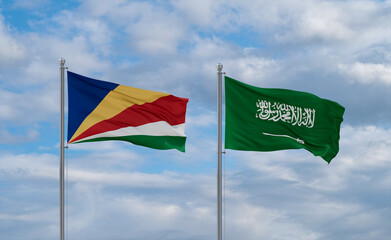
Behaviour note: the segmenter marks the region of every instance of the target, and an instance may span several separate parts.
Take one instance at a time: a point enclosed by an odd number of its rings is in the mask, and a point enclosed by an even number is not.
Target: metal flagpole
[[[222,71],[223,65],[220,63],[217,64],[218,86],[218,134],[218,155],[217,162],[218,160],[217,183],[217,192],[218,200],[217,198],[218,204],[218,240],[222,240],[222,75]]]
[[[61,90],[61,97],[60,126],[60,166],[59,170],[60,180],[60,240],[64,240],[64,186],[64,90],[64,74],[65,66],[64,68],[65,60],[66,59],[60,58],[59,63],[60,61],[60,68]]]

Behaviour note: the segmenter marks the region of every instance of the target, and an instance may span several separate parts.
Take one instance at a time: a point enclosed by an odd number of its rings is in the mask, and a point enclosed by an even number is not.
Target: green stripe
[[[133,144],[161,150],[176,149],[182,152],[185,152],[185,147],[186,137],[176,136],[154,136],[136,135],[131,136],[108,137],[104,137],[91,139],[73,143],[91,142],[104,141],[117,140],[129,142],[133,143]]]

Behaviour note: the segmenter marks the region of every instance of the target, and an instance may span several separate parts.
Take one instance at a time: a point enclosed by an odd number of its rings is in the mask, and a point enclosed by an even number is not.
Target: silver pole
[[[64,240],[64,74],[65,66],[64,68],[65,60],[66,59],[60,58],[59,63],[60,61],[60,68],[61,90],[61,100],[60,127],[60,168],[59,172],[60,178],[60,240]]]
[[[218,134],[218,157],[217,161],[218,161],[217,181],[217,185],[218,207],[218,240],[222,240],[222,71],[223,65],[220,63],[217,64],[218,86]]]

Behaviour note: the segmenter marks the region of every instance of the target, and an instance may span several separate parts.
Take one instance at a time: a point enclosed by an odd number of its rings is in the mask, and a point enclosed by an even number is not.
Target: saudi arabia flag
[[[127,141],[137,145],[158,149],[177,149],[184,152],[186,137],[184,131],[186,110],[188,99],[174,96],[170,94],[145,90],[93,79],[70,72],[68,72],[68,143],[74,143],[112,140],[118,140]]]
[[[316,156],[320,156],[329,163],[337,154],[339,150],[340,126],[343,120],[344,107],[335,102],[320,98],[312,94],[290,90],[260,88],[248,85],[228,77],[225,77],[225,101],[226,106],[225,139],[225,148],[237,150],[258,151],[273,151],[287,149],[297,149],[304,148],[311,152]]]

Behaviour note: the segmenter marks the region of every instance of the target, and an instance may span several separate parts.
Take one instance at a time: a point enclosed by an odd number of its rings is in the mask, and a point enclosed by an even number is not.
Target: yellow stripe
[[[164,96],[167,96],[171,94],[152,91],[120,85],[119,86],[107,94],[107,95],[97,107],[87,116],[74,134],[70,140],[71,141],[75,138],[94,125],[104,120],[110,119],[123,111],[128,108],[134,105],[140,105],[146,103],[150,103]]]

